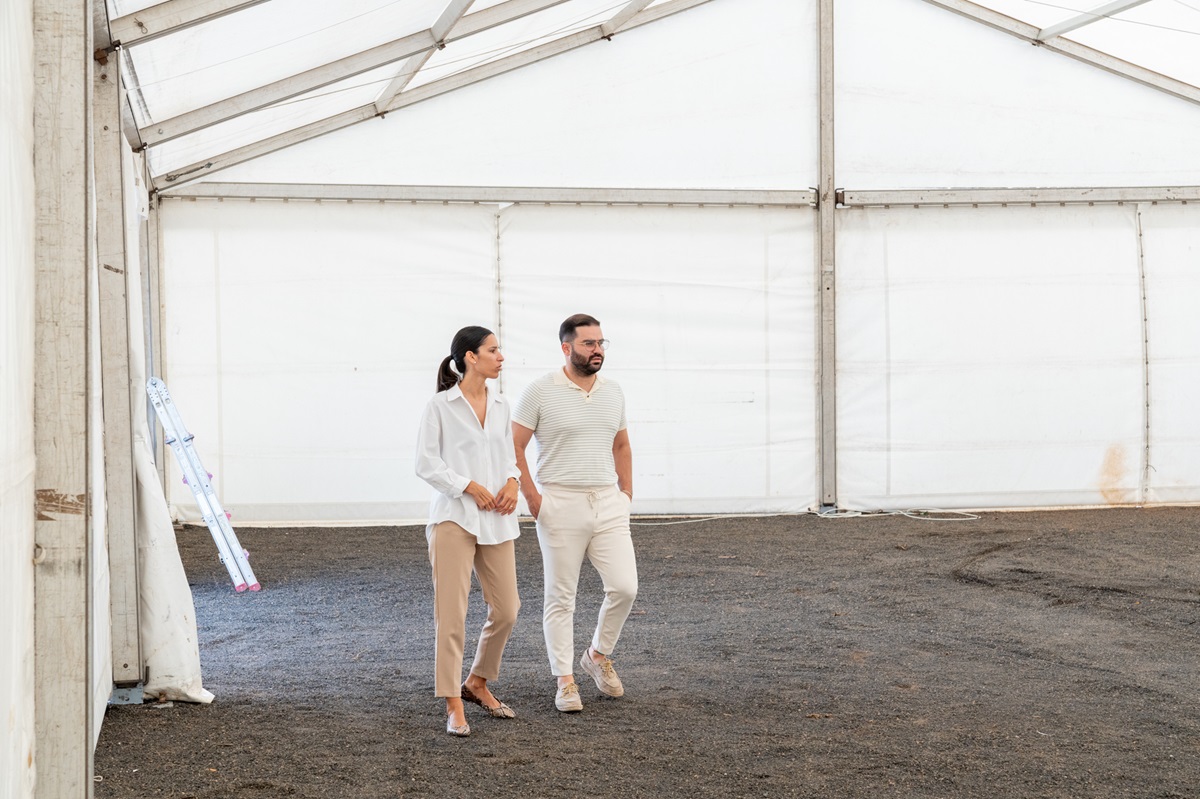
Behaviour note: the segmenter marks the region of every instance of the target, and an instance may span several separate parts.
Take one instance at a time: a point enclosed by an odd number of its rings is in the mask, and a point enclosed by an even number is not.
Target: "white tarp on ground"
[[[529,381],[562,363],[556,327],[568,315],[582,311],[600,317],[613,344],[605,371],[627,389],[639,512],[726,512],[806,509],[816,494],[812,210],[804,209],[572,207],[202,201],[165,203],[168,384],[235,523],[420,520],[427,509],[428,488],[413,475],[412,454],[417,421],[456,329],[478,322],[497,329],[508,356],[502,389],[513,399]],[[173,512],[192,522],[198,517],[189,493],[174,477],[169,483]]]
[[[33,574],[34,526],[33,348],[34,321],[33,98],[32,10],[29,0],[0,3],[0,66],[7,77],[0,87],[0,191],[0,796],[23,797],[33,795],[34,714],[33,697],[34,602]]]

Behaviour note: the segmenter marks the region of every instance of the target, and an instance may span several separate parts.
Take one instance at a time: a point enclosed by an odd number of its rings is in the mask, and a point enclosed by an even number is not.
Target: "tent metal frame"
[[[154,191],[181,198],[228,197],[402,201],[775,205],[816,205],[820,283],[818,345],[820,501],[823,506],[836,506],[836,209],[865,207],[1152,202],[1187,202],[1197,199],[1197,187],[968,189],[964,188],[899,191],[837,190],[834,166],[834,0],[820,0],[818,8],[819,110],[819,184],[813,192],[785,192],[409,186],[286,186],[270,184],[195,183],[218,171],[550,58],[697,6],[711,0],[671,0],[651,6],[650,0],[631,0],[604,23],[413,88],[408,88],[436,51],[454,41],[560,4],[566,0],[508,0],[483,11],[469,13],[473,0],[448,0],[436,22],[428,29],[142,128],[137,133],[149,148],[391,63],[402,62],[394,77],[374,101],[152,177]],[[1065,38],[1063,34],[1143,4],[1149,0],[1116,0],[1042,30],[967,0],[923,0],[935,6],[1042,47],[1195,104],[1200,104],[1200,88],[1130,63]],[[138,14],[145,40],[161,27],[160,35],[253,5],[235,0],[170,0]],[[156,13],[175,28],[143,24]],[[124,36],[132,20],[124,17],[114,23]]]
[[[139,11],[113,19],[108,25],[112,43],[127,47],[143,44],[177,32],[262,3],[268,0],[169,0]]]
[[[484,10],[468,13],[473,0],[448,0],[442,13],[430,28],[185,113],[140,127],[136,146],[150,148],[285,101],[391,63],[403,62],[390,84],[371,102],[153,176],[156,191],[200,179],[223,169],[388,113],[600,40],[703,4],[711,0],[669,0],[650,6],[650,0],[631,0],[603,24],[408,90],[433,53],[453,42],[555,6],[568,0],[507,0]],[[1042,30],[967,0],[923,0],[928,3],[1058,53],[1195,104],[1200,104],[1200,87],[1161,74],[1065,38],[1064,34],[1143,4],[1150,0],[1116,0]],[[112,46],[130,47],[251,7],[267,0],[169,0],[112,21]],[[128,87],[136,95],[137,85]]]
[[[1085,12],[1069,18],[1059,23],[1040,30],[1037,37],[1040,42],[1078,29],[1103,19],[1105,19],[1148,2],[1150,0],[1115,0],[1089,12]]]
[[[551,41],[524,51],[492,61],[399,93],[381,111],[374,102],[298,127],[288,131],[187,165],[154,177],[154,188],[158,190],[199,179],[215,172],[277,151],[352,125],[394,112],[403,108],[599,41],[611,39],[614,33],[605,33],[605,27],[622,15],[618,14],[607,22]],[[704,4],[713,0],[669,0],[636,13],[623,23],[621,31],[637,28]],[[506,8],[509,4],[502,4],[487,10]],[[475,15],[467,15],[460,24],[464,24]],[[150,147],[156,143],[155,139],[147,138]],[[147,137],[149,129],[142,129],[142,137]],[[548,7],[549,0],[537,0]],[[509,0],[510,4],[527,0]]]
[[[1195,104],[1200,104],[1200,87],[1161,74],[1065,38],[1060,35],[1043,38],[1041,29],[966,0],[923,0],[928,3],[1009,34],[1017,38],[1071,58]]]
[[[1004,188],[893,190],[843,190],[838,192],[838,204],[843,207],[854,208],[904,206],[935,206],[1080,205],[1142,203],[1184,203],[1200,201],[1200,186],[1176,186],[1170,187],[1078,188]]]
[[[163,199],[234,199],[327,200],[381,202],[485,203],[599,205],[680,205],[738,207],[816,207],[817,197],[814,191],[691,189],[643,189],[437,186],[354,184],[310,184],[201,182],[179,187],[159,196]]]

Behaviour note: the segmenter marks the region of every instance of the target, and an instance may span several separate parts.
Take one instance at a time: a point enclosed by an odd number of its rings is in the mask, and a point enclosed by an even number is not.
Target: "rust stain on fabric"
[[[1121,486],[1125,476],[1126,468],[1126,457],[1124,448],[1118,445],[1112,445],[1107,451],[1101,468],[1100,491],[1105,501],[1110,504],[1121,504],[1127,501],[1126,492]]]
[[[52,489],[41,489],[36,491],[36,498],[35,507],[38,520],[51,521],[55,518],[47,514],[70,515],[84,515],[86,508],[86,494],[65,494]]]

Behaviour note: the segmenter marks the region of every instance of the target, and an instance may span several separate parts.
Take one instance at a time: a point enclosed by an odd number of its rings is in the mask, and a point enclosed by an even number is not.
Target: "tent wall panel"
[[[764,188],[789,189],[813,187],[817,181],[817,105],[815,4],[772,0],[715,1],[649,25],[480,83],[214,174],[220,181],[594,187]],[[150,151],[155,175],[191,162],[188,154],[174,155],[170,144]],[[454,58],[453,44],[444,53]]]
[[[1145,264],[1149,370],[1149,467],[1147,475],[1150,501],[1172,503],[1200,501],[1200,430],[1195,420],[1200,403],[1200,315],[1195,311],[1200,291],[1200,208],[1193,205],[1140,206]]]
[[[1144,444],[1144,374],[1136,221],[1132,207],[874,209],[846,212],[839,227],[838,324],[839,493],[845,505],[858,508],[1051,506],[1139,502]]]
[[[867,189],[1041,186],[1163,186],[1200,184],[1200,151],[1194,145],[1194,131],[1200,122],[1200,107],[1029,44],[919,0],[867,3],[837,0],[837,185]]]
[[[355,203],[240,202],[167,203],[163,206],[168,338],[166,379],[222,499],[236,522],[370,521],[423,516],[428,501],[411,465],[416,423],[454,331],[467,320],[492,324],[495,317],[495,207]],[[192,522],[199,518],[189,491],[174,478],[167,481],[174,513]]]
[[[29,0],[0,3],[0,62],[7,77],[0,87],[0,202],[0,609],[0,709],[0,797],[25,797],[33,794],[34,776],[33,762],[35,726],[33,697],[34,681],[34,465],[33,396],[34,354],[34,290],[33,55],[32,4]]]
[[[503,212],[500,238],[505,340],[512,358],[504,380],[511,392],[564,361],[557,342],[558,324],[571,313],[587,312],[600,319],[612,344],[606,371],[627,393],[638,512],[724,512],[802,510],[815,503],[815,314],[812,261],[814,213],[810,210],[757,209],[515,206]]]
[[[603,320],[613,345],[609,372],[628,392],[640,511],[805,510],[815,499],[813,215],[810,209],[559,207],[336,203],[166,202],[167,379],[224,500],[239,522],[360,522],[424,518],[429,490],[411,474],[416,423],[454,331],[479,322],[497,329],[508,357],[501,387],[513,400],[527,381],[562,364],[556,330],[563,317],[585,309]],[[196,519],[189,494],[171,481],[174,511],[184,519]]]

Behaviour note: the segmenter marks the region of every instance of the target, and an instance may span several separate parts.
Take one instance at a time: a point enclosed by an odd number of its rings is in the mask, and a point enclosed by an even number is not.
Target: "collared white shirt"
[[[416,454],[416,474],[436,490],[431,499],[427,537],[438,523],[451,520],[478,538],[479,544],[497,544],[519,537],[518,514],[502,515],[494,511],[481,511],[465,489],[472,480],[496,495],[510,477],[519,478],[512,435],[509,408],[503,396],[488,386],[485,419],[483,426],[458,385],[432,396],[426,407],[418,434]]]

